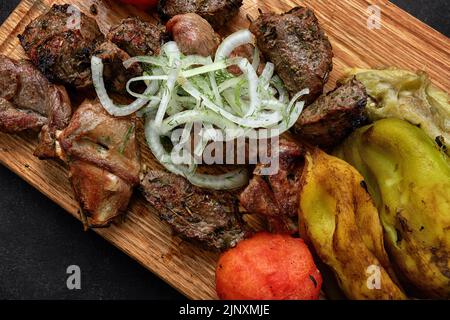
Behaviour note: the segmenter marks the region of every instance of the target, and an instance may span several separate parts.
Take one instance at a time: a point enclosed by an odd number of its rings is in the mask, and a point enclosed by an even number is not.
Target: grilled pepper
[[[306,155],[301,181],[299,216],[301,236],[311,243],[320,259],[331,268],[336,276],[339,285],[347,297],[351,299],[395,299],[406,299],[405,295],[397,284],[383,242],[383,231],[377,210],[365,188],[363,177],[349,164],[335,157],[326,154],[318,149],[314,149]]]
[[[448,158],[421,129],[405,121],[397,119],[384,119],[357,130],[341,145],[336,154],[347,161],[359,170],[365,178],[366,183],[378,209],[385,233],[385,243],[394,263],[400,272],[399,276],[404,282],[405,286],[419,297],[450,298],[450,164]]]

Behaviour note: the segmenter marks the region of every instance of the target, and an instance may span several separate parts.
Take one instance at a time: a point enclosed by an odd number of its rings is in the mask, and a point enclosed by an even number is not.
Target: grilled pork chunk
[[[169,223],[175,232],[186,239],[195,241],[213,250],[224,250],[234,246],[245,237],[246,231],[238,209],[238,200],[232,193],[214,191],[200,188],[192,185],[184,178],[174,174],[163,171],[149,171],[141,182],[141,189],[148,202],[156,209],[161,219]]]
[[[75,112],[69,125],[58,137],[62,158],[68,163],[70,172],[70,179],[77,199],[81,206],[81,216],[86,227],[106,227],[118,216],[126,210],[131,196],[133,187],[139,183],[140,162],[137,142],[135,136],[135,121],[129,117],[116,118],[109,115],[103,108],[98,101],[92,101],[86,100]]]
[[[99,28],[95,20],[87,16],[74,7],[68,4],[60,5],[55,4],[49,11],[31,22],[26,28],[22,35],[19,35],[20,42],[28,56],[36,67],[50,80],[79,87],[86,87],[92,84],[90,68],[90,60],[96,46],[105,39]]]
[[[196,0],[159,0],[158,10],[163,18],[168,19],[180,14],[189,13],[196,13],[206,20],[215,28],[219,28],[228,22],[238,11],[243,2],[242,0],[204,0],[200,1]]]
[[[200,16],[194,13],[176,15],[167,22],[166,28],[176,42],[182,53],[186,55],[196,54],[207,57],[208,56],[214,57],[216,50],[220,43],[220,36],[216,34],[214,30],[208,22]]]
[[[161,27],[145,21],[143,21],[136,17],[133,17],[122,20],[117,26],[112,27],[107,35],[107,39],[115,44],[131,56],[158,55],[160,51],[160,47],[164,40],[164,29]]]
[[[16,61],[0,54],[0,131],[11,133],[15,133],[29,129],[34,130],[41,130],[39,145],[35,151],[35,155],[41,158],[48,158],[54,156],[54,150],[55,132],[64,128],[69,122],[72,111],[70,100],[64,87],[50,84],[46,78],[36,69],[30,61],[24,60],[20,60]]]
[[[251,24],[250,29],[257,39],[257,44],[267,60],[275,64],[275,68],[277,73],[283,81],[289,92],[294,94],[303,89],[309,88],[310,93],[307,97],[307,104],[312,103],[322,92],[325,84],[332,69],[332,47],[328,39],[321,28],[316,17],[311,9],[302,7],[297,7],[283,14],[267,13],[261,14],[259,18]]]
[[[104,60],[104,79],[109,89],[118,93],[126,93],[125,86],[129,78],[143,74],[139,64],[132,65],[129,69],[125,69],[122,63],[133,55],[148,48],[148,51],[159,50],[160,32],[159,28],[141,21],[137,18],[131,18],[123,21],[120,25],[113,29],[108,36],[112,41],[105,40],[105,36],[101,32],[97,24],[96,20],[87,16],[75,7],[67,4],[61,5],[54,4],[48,12],[42,15],[28,25],[19,39],[25,51],[35,66],[51,81],[73,86],[79,88],[91,87],[92,81],[90,65],[92,56],[96,55]],[[140,27],[133,31],[131,27]],[[135,37],[130,38],[133,33]],[[129,50],[128,54],[125,50]]]
[[[300,181],[302,170],[304,163],[304,154],[305,150],[295,142],[280,137],[278,155],[279,165],[279,169],[276,174],[267,176],[261,175],[261,170],[266,165],[258,164],[254,171],[254,175],[246,189],[240,194],[240,203],[246,210],[249,214],[256,214],[266,217],[269,228],[272,232],[293,234],[298,232],[298,223],[297,221],[299,201],[298,196],[300,185]]]
[[[367,120],[365,113],[365,108],[367,101],[367,94],[364,85],[356,79],[353,79],[338,87],[333,91],[325,95],[323,95],[307,108],[302,113],[293,130],[296,134],[297,138],[310,144],[322,147],[326,149],[336,146],[357,128],[365,124]]]

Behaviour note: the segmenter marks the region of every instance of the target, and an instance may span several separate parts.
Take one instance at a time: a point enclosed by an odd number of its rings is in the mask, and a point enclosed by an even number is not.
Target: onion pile
[[[193,184],[202,187],[219,190],[239,188],[245,185],[248,180],[246,169],[235,170],[221,175],[209,175],[196,172],[197,167],[193,155],[190,163],[178,164],[174,162],[170,152],[165,149],[161,141],[162,136],[171,138],[173,130],[182,128],[181,143],[190,138],[194,123],[201,123],[206,130],[200,130],[199,144],[193,147],[195,155],[201,155],[210,141],[225,141],[247,136],[250,131],[267,129],[275,135],[281,134],[293,126],[303,110],[304,104],[299,98],[309,93],[308,89],[300,91],[289,101],[289,96],[280,78],[274,74],[274,65],[268,61],[259,77],[256,72],[259,66],[259,52],[256,46],[254,37],[249,30],[242,30],[228,36],[219,46],[214,58],[193,55],[185,56],[181,53],[176,43],[172,41],[163,45],[159,56],[146,56],[134,57],[123,63],[126,68],[135,63],[142,63],[146,70],[142,76],[130,79],[127,84],[127,92],[137,99],[129,105],[116,105],[107,94],[103,79],[103,65],[100,58],[93,56],[91,61],[92,75],[95,89],[102,105],[108,113],[114,116],[126,116],[136,112],[138,116],[145,116],[145,133],[148,144],[153,154],[166,169],[176,174],[184,176]],[[234,49],[245,44],[251,44],[255,46],[254,56],[252,65],[246,58],[228,57]],[[130,85],[138,81],[145,81],[146,90],[140,94],[131,90]],[[239,77],[228,72],[227,67],[237,65],[243,73]]]

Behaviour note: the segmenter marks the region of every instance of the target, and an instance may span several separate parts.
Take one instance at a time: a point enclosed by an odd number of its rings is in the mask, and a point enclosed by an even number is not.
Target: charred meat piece
[[[50,84],[46,78],[36,69],[30,61],[24,60],[16,61],[0,54],[0,131],[11,133],[15,133],[29,129],[36,130],[42,130],[38,147],[35,151],[35,155],[41,158],[52,157],[54,149],[55,132],[64,128],[69,122],[72,110],[69,98],[66,91],[63,87]]]
[[[222,26],[232,18],[238,12],[243,0],[164,0],[159,1],[158,10],[163,18],[168,19],[180,14],[189,13],[196,13],[208,21],[214,28],[218,28]]]
[[[366,123],[365,108],[367,101],[367,94],[364,85],[356,79],[353,79],[338,87],[333,91],[319,98],[302,113],[293,130],[296,134],[297,138],[310,144],[326,148],[334,147],[347,137],[352,131]]]
[[[109,115],[103,108],[98,101],[85,101],[74,114],[68,127],[62,131],[58,138],[62,158],[68,162],[70,170],[70,179],[76,196],[81,206],[81,213],[85,227],[105,227],[125,210],[131,196],[133,187],[139,183],[140,160],[135,133],[135,121],[128,117],[115,118]]]
[[[230,193],[206,190],[192,185],[182,177],[162,171],[149,171],[141,182],[141,188],[146,199],[158,212],[162,220],[167,221],[176,232],[186,239],[198,242],[211,249],[218,250],[223,250],[234,246],[245,237],[246,233],[238,208],[238,199]]]
[[[220,43],[220,36],[216,34],[214,30],[208,22],[200,16],[194,13],[176,15],[167,22],[166,28],[176,42],[183,54],[188,55],[196,54],[207,57],[208,56],[214,56],[216,50]]]
[[[262,14],[257,20],[253,22],[250,28],[251,32],[256,36],[258,46],[265,56],[267,60],[274,63],[277,73],[283,81],[290,93],[294,94],[303,89],[309,88],[310,92],[307,98],[307,103],[310,104],[322,93],[324,86],[332,69],[332,47],[328,39],[319,25],[319,22],[311,9],[302,7],[297,7],[281,15],[270,13]]]
[[[254,175],[246,189],[240,194],[240,203],[246,210],[250,214],[257,214],[266,217],[269,227],[272,232],[293,234],[298,232],[298,224],[297,220],[299,200],[298,197],[300,185],[300,180],[304,163],[304,149],[295,142],[283,138],[279,140],[278,158],[277,156],[279,168],[277,174],[264,176],[260,170],[267,165],[258,164],[254,171]]]
[[[67,4],[61,5],[55,4],[46,14],[42,15],[30,23],[19,37],[22,46],[34,65],[50,80],[79,87],[85,87],[91,85],[90,60],[93,52],[98,43],[102,42],[104,38],[95,20],[87,16],[81,12],[75,7]]]
[[[128,80],[134,77],[142,75],[142,70],[139,64],[135,63],[128,68],[128,69],[124,67],[123,62],[129,59],[130,57],[125,51],[121,49],[113,43],[109,41],[105,41],[97,46],[94,55],[98,57],[102,60],[104,66],[103,75],[106,86],[113,92],[127,94],[126,85]]]
[[[160,51],[161,44],[164,40],[164,31],[161,27],[145,21],[143,21],[136,17],[133,17],[122,20],[119,25],[112,27],[107,35],[107,39],[115,44],[131,56],[158,55]]]

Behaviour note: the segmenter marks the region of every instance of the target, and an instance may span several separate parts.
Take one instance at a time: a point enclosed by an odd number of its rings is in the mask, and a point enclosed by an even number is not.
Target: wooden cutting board
[[[240,12],[221,33],[225,35],[233,31],[248,27],[247,15],[253,18],[258,17],[258,8],[265,11],[283,12],[297,5],[308,5],[314,10],[332,43],[335,57],[333,72],[326,89],[331,89],[346,67],[356,66],[363,67],[377,67],[394,65],[400,67],[415,70],[420,69],[427,71],[435,84],[445,90],[450,91],[449,69],[450,65],[450,42],[448,38],[429,27],[387,1],[343,0],[339,1],[325,0],[298,1],[278,0],[260,1],[256,0],[245,0]],[[142,197],[137,193],[132,200],[127,217],[123,222],[106,229],[95,230],[99,234],[170,284],[188,297],[194,299],[215,299],[214,270],[218,255],[203,250],[171,235],[170,228],[158,218],[157,213],[145,203]],[[74,198],[64,165],[55,161],[40,161],[32,156],[36,143],[36,138],[30,134],[8,135],[0,133],[0,161],[74,216],[78,218],[78,205]],[[53,3],[60,3],[64,1],[44,0],[23,0],[16,9],[0,28],[0,53],[15,58],[21,58],[25,56],[17,38],[28,23],[48,10]],[[148,15],[132,7],[120,5],[115,1],[95,0],[67,0],[89,15],[89,7],[95,3],[98,9],[97,21],[104,32],[112,25],[129,16],[138,16],[154,21],[157,14]],[[367,27],[370,13],[368,9],[372,3],[378,5],[381,11],[380,29],[371,29]],[[150,168],[159,166],[143,145],[143,162]]]

